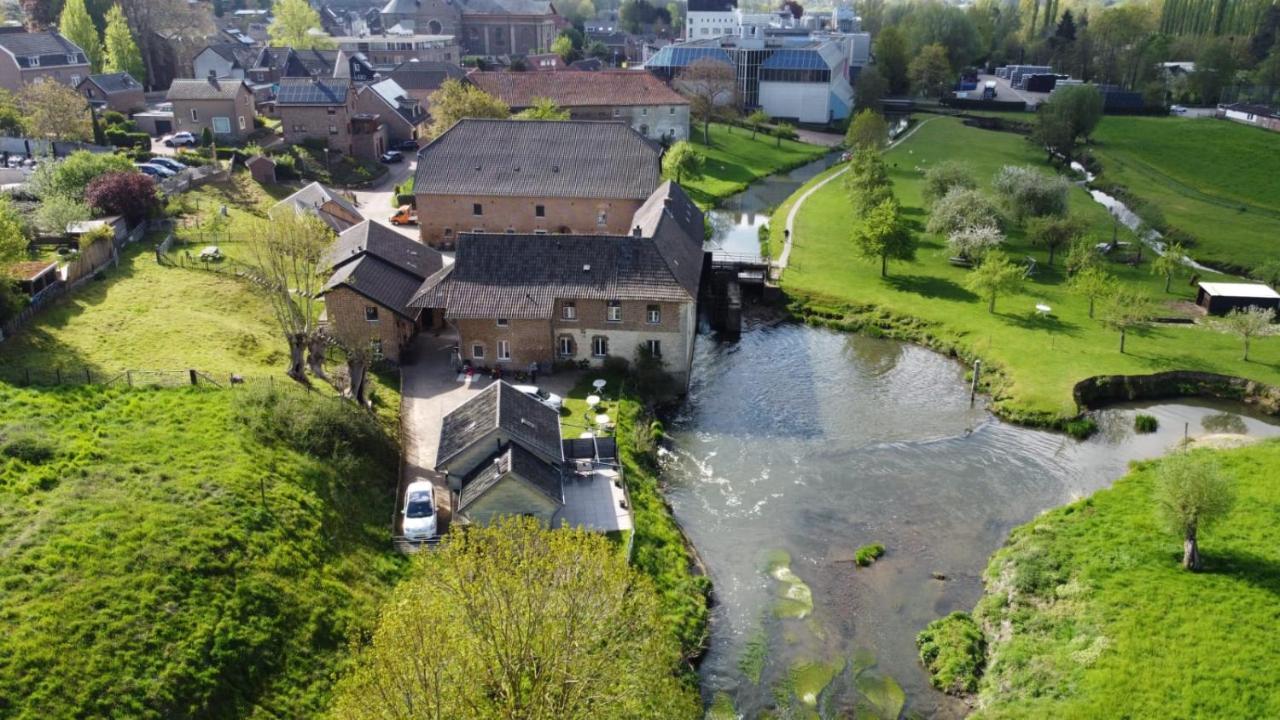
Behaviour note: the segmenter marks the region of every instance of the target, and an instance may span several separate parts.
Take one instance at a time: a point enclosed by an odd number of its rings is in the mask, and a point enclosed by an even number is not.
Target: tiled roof
[[[562,477],[559,470],[535,456],[518,444],[512,443],[492,455],[463,480],[459,500],[459,510],[463,511],[505,478],[510,477],[525,482],[561,506],[564,502],[563,495]]]
[[[394,79],[388,78],[368,85],[361,89],[361,92],[373,92],[383,100],[385,104],[411,125],[417,125],[425,121],[426,114],[421,105],[410,97],[407,93]]]
[[[437,469],[496,430],[502,429],[511,440],[546,459],[561,461],[563,456],[558,412],[537,400],[516,390],[506,382],[500,381],[488,386],[443,418],[437,460]]]
[[[422,283],[422,279],[403,271],[398,267],[372,255],[362,255],[338,267],[322,289],[322,294],[344,286],[411,321],[419,315],[419,309],[409,307],[409,303]]]
[[[252,66],[256,69],[272,69],[284,76],[290,62],[294,57],[291,47],[263,47]],[[298,68],[302,68],[299,62]]]
[[[363,254],[373,255],[418,278],[420,282],[443,267],[443,256],[435,250],[401,234],[386,226],[368,219],[341,233],[329,253],[327,261],[331,267],[337,267]]]
[[[545,319],[553,316],[556,301],[581,299],[689,302],[696,300],[696,279],[691,290],[681,283],[654,239],[623,236],[463,234],[459,238],[454,264],[427,280],[411,304],[417,307],[445,308],[447,318],[494,318]],[[677,258],[679,263],[692,263],[687,252]]]
[[[617,106],[688,105],[688,101],[653,74],[642,70],[579,71],[566,70],[552,73],[524,72],[474,72],[467,76],[470,81],[485,92],[499,98],[513,109],[533,106],[536,98],[548,98],[563,108],[582,106]]]
[[[730,12],[738,6],[737,0],[688,0],[688,12]]]
[[[457,0],[464,15],[521,15],[528,16],[555,15],[556,11],[549,0]]]
[[[127,71],[118,73],[89,75],[88,79],[106,93],[110,94],[137,90],[141,90],[142,86]]]
[[[166,100],[231,100],[236,97],[241,87],[245,87],[243,81],[236,79],[174,79],[166,95]]]
[[[568,66],[572,70],[576,70],[592,72],[601,71],[604,67],[603,61],[598,58],[584,58],[573,62]]]
[[[705,221],[703,213],[678,184],[666,180],[636,213],[632,222],[632,227],[638,227],[642,237],[651,238],[671,273],[691,297],[697,298],[700,284],[703,256],[703,240],[705,236]]]
[[[314,78],[281,78],[276,100],[277,106],[294,105],[346,105],[348,92],[351,88],[349,81],[329,82]]]
[[[397,82],[403,88],[410,90],[434,90],[439,88],[446,79],[460,79],[466,76],[462,68],[448,63],[415,61],[408,61],[401,64],[391,71],[389,77]]]
[[[258,55],[257,50],[239,44],[225,43],[209,45],[206,49],[211,50],[227,61],[243,69],[247,69],[253,65]]]
[[[461,120],[420,151],[413,192],[421,194],[632,199],[646,199],[659,184],[659,147],[624,123],[616,122],[493,120],[468,118]]]
[[[313,213],[328,225],[336,233],[340,233],[364,220],[359,211],[344,198],[326,188],[317,182],[312,182],[276,204],[268,213],[269,218],[285,208],[291,208],[298,214]],[[335,207],[341,214],[323,211],[326,205]]]
[[[323,78],[332,77],[335,69],[339,51],[335,50],[305,49],[292,51],[297,60],[306,70],[310,76]]]
[[[53,31],[43,32],[0,32],[0,46],[18,58],[20,67],[30,67],[25,58],[36,56],[41,58],[40,67],[48,67],[88,63],[83,50],[60,34]],[[76,62],[68,62],[69,55],[75,55]]]

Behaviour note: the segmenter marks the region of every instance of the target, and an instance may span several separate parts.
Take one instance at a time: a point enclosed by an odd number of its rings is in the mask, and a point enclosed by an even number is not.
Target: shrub
[[[107,110],[102,114],[101,118],[104,124],[109,127],[112,126],[124,125],[128,120],[125,115],[117,111],[111,110]]]
[[[150,216],[159,210],[160,204],[154,181],[149,176],[136,172],[107,173],[90,182],[85,191],[85,200],[88,205],[103,214],[112,215],[122,215],[132,224]]]
[[[214,135],[209,127],[205,127],[200,134],[199,142],[201,147],[210,147],[214,142]]]
[[[1158,427],[1158,422],[1157,418],[1151,415],[1139,413],[1135,416],[1134,427],[1135,431],[1139,433],[1151,433],[1156,431]]]
[[[931,206],[954,189],[958,188],[970,190],[977,190],[978,184],[969,165],[959,161],[944,161],[931,167],[925,173],[922,193],[926,206]]]
[[[373,415],[364,412],[351,403],[308,393],[290,386],[245,388],[237,399],[237,415],[254,434],[316,457],[345,461],[357,456],[385,459],[394,458],[394,450]]]
[[[199,167],[207,165],[211,162],[206,155],[188,150],[180,150],[175,153],[175,159],[180,162],[191,167]]]
[[[49,441],[37,436],[25,433],[6,438],[0,438],[0,455],[14,459],[33,465],[42,464],[52,459],[56,453],[56,447]]]
[[[945,235],[968,228],[987,226],[1000,229],[1003,223],[1003,219],[996,204],[984,194],[976,190],[958,187],[951,190],[933,205],[926,228],[929,233]]]
[[[604,358],[602,366],[605,373],[615,375],[623,375],[627,374],[629,367],[629,363],[626,358],[620,356],[610,355]]]
[[[918,634],[916,641],[921,662],[929,673],[931,683],[941,691],[951,694],[975,693],[985,662],[985,639],[978,625],[967,612],[954,612],[949,615],[932,622]]]
[[[1063,429],[1068,435],[1078,440],[1084,440],[1096,433],[1098,429],[1098,425],[1094,419],[1090,417],[1083,417],[1069,420],[1064,424]]]
[[[1060,176],[1044,173],[1032,167],[1016,166],[1005,166],[997,173],[993,182],[993,188],[1005,204],[1009,213],[1019,223],[1030,217],[1059,216],[1067,213],[1069,183]]]
[[[855,564],[860,567],[865,567],[870,565],[884,555],[885,551],[884,545],[879,543],[871,543],[858,548],[855,553]]]

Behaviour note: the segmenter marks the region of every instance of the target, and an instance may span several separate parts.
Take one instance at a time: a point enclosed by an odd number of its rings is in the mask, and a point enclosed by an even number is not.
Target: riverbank
[[[886,153],[890,177],[907,216],[919,233],[920,247],[915,262],[890,263],[888,278],[880,279],[878,263],[857,259],[849,235],[856,222],[842,183],[832,181],[811,194],[796,213],[790,262],[780,281],[794,316],[812,323],[918,342],[971,363],[975,358],[983,361],[984,388],[992,395],[992,411],[1011,421],[1059,428],[1079,413],[1072,392],[1082,378],[1100,375],[1140,376],[1175,369],[1200,371],[1251,379],[1270,385],[1280,384],[1280,342],[1257,342],[1250,362],[1241,361],[1238,339],[1195,324],[1151,325],[1130,333],[1125,353],[1119,352],[1119,335],[1088,316],[1088,301],[1069,292],[1060,260],[1049,266],[1047,252],[1016,228],[1009,232],[1005,250],[1021,263],[1033,258],[1037,267],[1020,292],[999,298],[994,314],[963,285],[967,270],[951,265],[943,239],[922,232],[927,215],[921,195],[924,169],[946,159],[968,163],[985,188],[1002,165],[1042,165],[1039,152],[1019,136],[967,127],[954,118],[938,118],[920,127],[914,136]],[[1162,280],[1146,267],[1109,263],[1107,269],[1129,288],[1147,294],[1173,312],[1194,300],[1194,289],[1182,277],[1165,294]],[[1071,209],[1086,221],[1094,237],[1134,239],[1126,228],[1116,228],[1108,213],[1081,188],[1071,189]],[[772,220],[773,247],[782,247],[781,229],[795,199],[779,207]],[[797,198],[836,170],[813,179],[792,198]],[[1035,311],[1038,303],[1053,308],[1045,317]]]
[[[831,152],[831,148],[793,140],[781,140],[759,133],[752,137],[752,131],[745,128],[713,123],[709,133],[710,144],[704,143],[701,125],[691,127],[690,143],[705,157],[700,177],[682,179],[681,185],[690,197],[705,209],[713,206],[719,201],[744,190],[755,181],[802,166]]]
[[[1152,496],[1158,461],[1143,463],[1109,489],[1050,512],[1014,530],[1006,546],[994,554],[984,576],[986,590],[974,613],[987,643],[973,718],[1103,717],[1275,717],[1280,715],[1280,679],[1274,672],[1280,653],[1274,630],[1280,551],[1274,542],[1274,519],[1280,512],[1280,489],[1273,470],[1280,465],[1280,441],[1272,440],[1233,450],[1211,451],[1233,484],[1236,500],[1230,515],[1200,534],[1204,571],[1195,574],[1180,568],[1181,538],[1158,524]]]

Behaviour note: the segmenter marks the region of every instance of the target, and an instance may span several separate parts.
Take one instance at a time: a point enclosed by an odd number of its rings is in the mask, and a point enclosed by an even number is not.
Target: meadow
[[[691,128],[690,143],[705,157],[701,176],[694,178],[684,178],[680,184],[695,202],[705,208],[713,206],[719,200],[744,190],[750,183],[772,174],[789,170],[821,157],[831,150],[822,146],[791,140],[780,140],[759,132],[753,140],[751,129],[715,123],[710,126],[710,144],[703,143],[702,125],[695,123]]]
[[[1008,419],[1057,425],[1078,413],[1071,394],[1075,382],[1101,374],[1143,374],[1172,369],[1200,370],[1250,378],[1273,384],[1280,383],[1280,341],[1256,341],[1249,363],[1241,360],[1239,339],[1194,324],[1154,324],[1130,333],[1125,353],[1119,352],[1119,335],[1088,316],[1088,301],[1068,291],[1061,258],[1050,267],[1047,250],[1015,227],[1008,234],[1005,251],[1018,262],[1035,259],[1035,270],[1020,292],[998,298],[995,313],[963,285],[968,270],[951,265],[945,239],[923,232],[927,214],[921,194],[925,169],[946,159],[967,163],[986,191],[994,174],[1004,165],[1043,165],[1043,154],[1019,135],[966,127],[956,118],[936,117],[921,124],[915,134],[885,154],[889,174],[905,214],[918,233],[919,248],[914,262],[889,262],[889,277],[881,279],[879,261],[860,258],[850,238],[857,221],[841,179],[833,180],[812,195],[797,215],[791,263],[780,279],[796,313],[817,322],[916,341],[969,358],[982,358],[994,409]],[[1195,290],[1185,273],[1174,279],[1170,293],[1165,294],[1163,278],[1149,272],[1150,252],[1137,267],[1107,262],[1107,268],[1126,285],[1161,302],[1171,316],[1181,312],[1175,303],[1193,301]],[[1070,209],[1086,221],[1089,235],[1097,241],[1135,239],[1081,188],[1070,190]],[[798,193],[774,213],[771,245],[780,249],[785,218]],[[1046,303],[1052,311],[1043,317],[1034,308]]]

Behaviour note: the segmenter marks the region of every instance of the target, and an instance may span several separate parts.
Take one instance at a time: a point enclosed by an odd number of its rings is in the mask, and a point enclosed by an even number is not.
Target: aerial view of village
[[[1266,719],[1280,710],[1280,0],[0,0],[0,720],[431,720]]]

